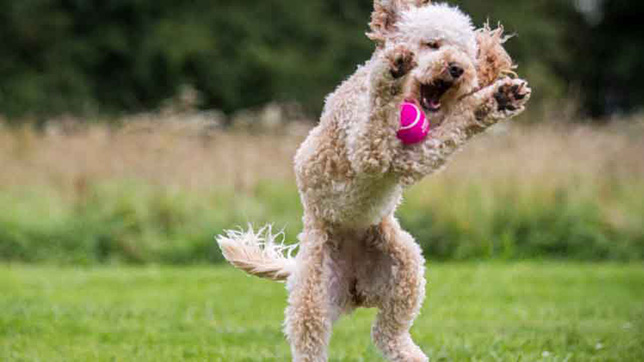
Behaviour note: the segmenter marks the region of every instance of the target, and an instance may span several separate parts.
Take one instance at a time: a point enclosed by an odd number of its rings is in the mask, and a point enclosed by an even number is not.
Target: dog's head
[[[417,65],[412,71],[405,86],[405,96],[408,100],[418,102],[432,120],[440,122],[445,114],[461,97],[478,88],[477,65],[478,46],[476,32],[470,17],[454,7],[444,4],[432,4],[426,0],[376,0],[369,36],[381,50],[399,45],[403,45],[415,54]]]

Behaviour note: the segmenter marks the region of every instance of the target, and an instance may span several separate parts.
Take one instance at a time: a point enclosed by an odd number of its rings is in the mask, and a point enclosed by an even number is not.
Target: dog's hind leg
[[[285,323],[285,332],[291,345],[293,362],[322,362],[327,361],[327,349],[332,327],[333,312],[329,297],[329,280],[330,270],[328,261],[330,248],[327,242],[329,237],[323,230],[305,230],[300,236],[300,250],[297,256],[295,272],[288,278],[289,297]]]
[[[421,350],[412,340],[409,330],[418,313],[424,299],[425,293],[424,262],[420,248],[416,243],[411,235],[402,230],[396,220],[391,216],[384,220],[374,231],[371,247],[375,248],[388,257],[379,262],[378,279],[370,282],[377,284],[376,289],[382,292],[378,299],[379,312],[372,329],[372,338],[375,344],[389,361],[396,362],[417,362],[429,361]]]

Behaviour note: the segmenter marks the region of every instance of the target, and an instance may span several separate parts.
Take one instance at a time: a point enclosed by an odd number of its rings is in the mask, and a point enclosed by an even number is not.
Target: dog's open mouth
[[[439,79],[429,84],[425,84],[421,85],[420,97],[420,101],[422,106],[426,112],[435,112],[441,109],[441,99],[444,94],[452,87],[453,83],[451,82]]]

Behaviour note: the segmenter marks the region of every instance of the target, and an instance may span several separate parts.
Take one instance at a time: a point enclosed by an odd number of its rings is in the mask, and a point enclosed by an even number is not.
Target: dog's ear
[[[503,27],[500,23],[497,28],[492,30],[487,22],[482,29],[477,30],[476,38],[478,47],[477,64],[477,75],[480,87],[485,87],[493,83],[499,78],[510,75],[514,75],[515,66],[512,59],[505,49],[503,45],[511,36],[505,36]]]
[[[431,0],[374,0],[374,10],[372,14],[370,24],[371,32],[367,33],[368,37],[375,42],[378,47],[383,47],[389,34],[394,31],[401,12],[413,6],[418,7],[431,4]]]

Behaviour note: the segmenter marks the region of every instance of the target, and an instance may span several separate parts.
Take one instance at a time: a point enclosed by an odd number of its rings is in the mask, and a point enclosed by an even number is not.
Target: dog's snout
[[[455,79],[456,79],[460,78],[463,74],[464,73],[464,69],[462,67],[455,63],[450,63],[449,66],[449,72],[451,76]]]

